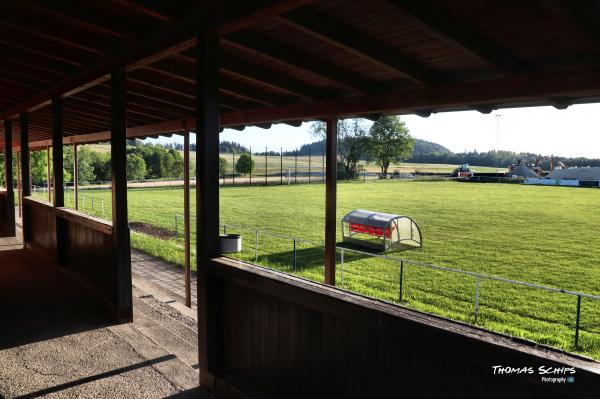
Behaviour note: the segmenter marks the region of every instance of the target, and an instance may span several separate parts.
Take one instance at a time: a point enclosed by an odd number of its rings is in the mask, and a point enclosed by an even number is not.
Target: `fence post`
[[[249,149],[250,153],[250,165],[249,180],[249,184],[251,187],[252,183],[252,148],[250,145]]]
[[[342,248],[339,250],[341,251],[340,255],[341,263],[340,277],[342,288],[344,285],[344,249]]]
[[[297,162],[298,152],[299,151],[295,150],[295,168],[294,179],[294,183],[297,183],[297,179],[298,167]]]
[[[265,147],[265,185],[268,185],[268,147]]]
[[[256,230],[255,241],[255,263],[257,263],[258,255],[259,237],[259,232],[260,231]]]
[[[176,213],[175,216],[175,238],[178,239],[178,217]]]
[[[399,302],[402,303],[403,299],[403,280],[404,262],[402,259],[400,262],[400,269],[399,294]]]
[[[310,146],[308,150],[309,156],[308,173],[308,181],[310,184],[311,180],[311,150]]]
[[[235,185],[235,153],[236,152],[232,151],[232,185]]]
[[[578,348],[579,336],[580,324],[580,320],[581,306],[582,296],[578,294],[577,303],[577,313],[576,317],[575,336],[575,348]]]
[[[475,311],[475,324],[477,324],[478,320],[479,307],[480,287],[480,276],[476,276],[476,292]]]
[[[224,235],[227,235],[227,226],[225,223],[223,226],[223,231]]]
[[[323,151],[322,160],[322,170],[323,182],[325,182],[325,154],[326,150],[324,147]]]
[[[280,184],[283,185],[283,150],[281,146],[280,151]]]
[[[296,239],[293,239],[293,271],[296,272],[297,270],[297,244]]]

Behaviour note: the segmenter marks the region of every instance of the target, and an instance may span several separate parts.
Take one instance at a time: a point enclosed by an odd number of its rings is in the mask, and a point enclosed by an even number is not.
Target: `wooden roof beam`
[[[342,117],[353,117],[359,115],[383,113],[387,114],[400,113],[413,113],[417,110],[432,108],[442,112],[444,108],[456,109],[483,106],[489,107],[492,102],[497,106],[527,102],[537,104],[547,98],[568,97],[600,96],[600,66],[545,74],[538,74],[522,77],[510,77],[478,82],[454,84],[435,87],[404,89],[384,94],[367,95],[356,98],[331,99],[318,101],[312,104],[300,103],[275,107],[221,113],[221,126],[228,128],[265,123],[274,123],[304,120],[315,120],[333,116]],[[149,134],[172,133],[195,128],[195,116],[176,120],[128,128],[128,138],[142,137]],[[104,131],[68,138],[74,142],[82,143],[107,140],[111,132]]]
[[[310,101],[331,96],[331,93],[309,85],[290,77],[271,70],[267,70],[258,66],[250,64],[243,60],[222,54],[220,61],[221,70],[227,74],[257,85],[274,90],[284,92],[304,100]],[[173,58],[189,64],[195,65],[195,59],[185,54],[176,54]]]
[[[375,91],[372,85],[367,83],[365,78],[346,72],[339,68],[333,67],[322,61],[317,59],[306,53],[298,50],[289,48],[284,44],[273,41],[268,38],[256,33],[246,32],[237,34],[229,35],[221,39],[233,46],[264,56],[276,62],[283,63],[296,69],[299,69],[320,77],[332,83],[346,88],[357,94],[362,94]]]
[[[279,20],[301,31],[351,53],[356,56],[402,76],[416,84],[437,84],[451,81],[448,77],[436,72],[428,67],[412,60],[393,49],[384,47],[353,28],[316,12],[305,8],[301,8],[279,16]]]
[[[109,0],[114,4],[119,6],[123,6],[128,8],[135,12],[149,16],[157,20],[165,22],[169,22],[173,19],[168,15],[164,14],[164,12],[160,12],[152,7],[148,4],[152,2],[148,0],[139,1],[123,0]]]
[[[561,19],[568,23],[574,29],[584,36],[591,44],[600,49],[600,7],[597,2],[577,1],[551,0],[540,0],[543,5]]]
[[[0,113],[0,120],[9,119],[22,112],[31,112],[49,104],[52,96],[60,96],[65,97],[94,86],[109,79],[110,74],[115,68],[124,67],[129,72],[190,48],[196,44],[196,35],[202,23],[201,12],[211,16],[210,21],[221,35],[231,33],[256,23],[274,18],[277,14],[289,11],[295,8],[308,3],[313,0],[282,0],[276,1],[245,2],[234,7],[225,7],[220,3],[212,8],[199,10],[197,14],[192,15],[185,20],[174,22],[150,37],[144,42],[122,49],[119,53],[83,70],[55,85]]]
[[[227,79],[221,79],[220,84],[220,89],[225,92],[240,98],[263,105],[272,106],[290,102],[287,98],[283,98],[275,94],[264,91],[258,88],[252,87],[244,82]],[[142,70],[155,74],[162,75],[168,79],[174,79],[178,81],[178,84],[187,84],[192,91],[195,87],[195,76],[194,67],[179,63],[169,62],[165,60],[145,67]],[[154,81],[154,79],[149,78],[144,80]]]
[[[459,21],[452,17],[438,6],[429,0],[414,1],[410,0],[387,0],[409,16],[418,25],[441,40],[453,46],[468,55],[479,60],[504,75],[517,75],[527,71],[525,66],[510,53],[482,35],[466,26],[461,25]]]

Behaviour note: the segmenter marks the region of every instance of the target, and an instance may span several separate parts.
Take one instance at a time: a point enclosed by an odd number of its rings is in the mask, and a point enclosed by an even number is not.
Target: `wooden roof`
[[[214,25],[222,35],[220,98],[222,126],[239,128],[249,124],[267,127],[273,122],[286,122],[296,125],[304,120],[333,116],[376,116],[382,113],[415,113],[423,116],[442,111],[476,109],[486,113],[500,107],[549,104],[562,109],[573,103],[597,101],[600,96],[600,6],[593,0],[570,1],[566,0],[506,0],[498,2],[439,0],[295,0],[238,2],[229,0],[85,0],[76,2],[44,0],[17,0],[0,5],[0,119],[15,119],[19,112],[30,112],[30,140],[35,143],[50,139],[51,117],[49,103],[53,95],[64,97],[64,129],[67,142],[101,140],[109,128],[109,72],[116,67],[127,68],[128,115],[129,135],[133,137],[175,132],[194,127],[196,34],[200,23]],[[19,146],[18,133],[13,144]]]

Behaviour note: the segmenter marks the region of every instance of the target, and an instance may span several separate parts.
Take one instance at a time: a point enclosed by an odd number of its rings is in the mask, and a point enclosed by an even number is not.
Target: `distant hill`
[[[441,145],[436,143],[423,140],[419,139],[415,139],[412,155],[419,154],[439,153],[442,154],[452,154],[452,151]]]
[[[450,150],[443,146],[439,144],[419,139],[415,139],[415,144],[413,148],[413,156],[415,155],[436,153],[439,154],[454,154]],[[325,145],[324,139],[313,143],[305,144],[298,149],[298,155],[305,156],[309,154],[309,150],[312,155],[321,155],[324,153]],[[294,153],[291,151],[290,155]]]

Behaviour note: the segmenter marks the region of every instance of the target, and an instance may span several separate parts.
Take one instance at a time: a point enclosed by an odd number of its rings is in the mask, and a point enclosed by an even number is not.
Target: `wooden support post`
[[[8,120],[4,120],[5,144],[4,165],[7,196],[7,219],[6,234],[9,236],[15,236],[16,232],[14,197],[14,191],[13,170],[12,163],[13,155],[12,140],[13,136],[12,125],[12,121]]]
[[[115,266],[117,270],[117,320],[122,323],[127,323],[133,321],[131,266],[130,239],[130,232],[128,224],[128,212],[126,166],[127,125],[126,120],[126,77],[124,69],[119,69],[112,72],[111,77],[111,166],[112,188],[112,216],[113,230],[112,234]]]
[[[219,99],[218,95],[219,85],[219,38],[216,32],[205,31],[198,36],[196,51],[196,80],[197,84],[196,101],[197,139],[197,199],[196,203],[197,235],[197,276],[199,364],[201,383],[209,385],[213,383],[211,376],[221,368],[222,338],[220,334],[221,298],[221,280],[208,275],[206,271],[207,261],[219,255],[219,183],[218,179],[219,153]]]
[[[52,153],[54,191],[53,195],[54,199],[54,208],[64,207],[64,181],[63,148],[63,100],[59,97],[54,97],[52,101]],[[56,249],[57,263],[62,264],[66,264],[66,244],[67,226],[65,220],[57,217],[56,220]]]
[[[22,216],[22,208],[21,185],[22,187],[21,180],[21,158],[20,151],[18,151],[17,154],[17,162],[16,160],[17,166],[16,164],[17,170],[17,189],[18,211],[18,215],[20,219]]]
[[[32,177],[32,157],[33,151],[28,151],[29,153],[29,167],[28,165],[29,173],[29,195],[31,196],[34,191],[34,187]]]
[[[20,127],[20,148],[21,183],[21,201],[26,197],[31,196],[30,162],[29,139],[29,117],[27,113],[22,113],[19,115]],[[25,243],[31,241],[31,221],[29,209],[23,205],[21,215],[22,219],[23,239]]]
[[[190,159],[189,155],[190,147],[190,132],[186,130],[184,133],[184,148],[183,146],[184,154],[184,240],[185,254],[184,265],[185,301],[187,306],[191,308],[192,304],[191,297],[191,266],[190,262],[191,258],[190,243]]]
[[[54,207],[64,207],[64,185],[63,162],[63,123],[62,119],[63,109],[63,100],[56,96],[52,101],[52,114],[53,120],[52,143],[53,186]]]
[[[75,209],[77,210],[79,209],[78,202],[78,148],[77,144],[73,145],[74,167],[73,183],[74,193],[74,199]]]
[[[327,122],[326,151],[326,201],[325,224],[325,283],[331,285],[335,285],[336,253],[336,227],[337,223],[336,216],[336,190],[337,182],[336,178],[337,158],[337,118],[329,118]]]
[[[48,202],[52,202],[52,191],[51,186],[52,188],[51,181],[51,166],[50,161],[51,163],[50,152],[50,146],[46,146],[47,167],[47,182],[48,198]]]

